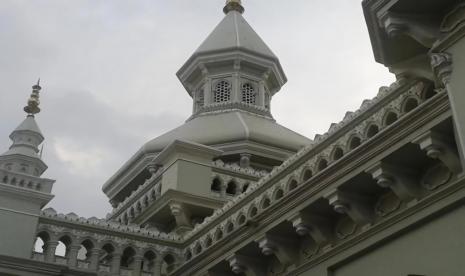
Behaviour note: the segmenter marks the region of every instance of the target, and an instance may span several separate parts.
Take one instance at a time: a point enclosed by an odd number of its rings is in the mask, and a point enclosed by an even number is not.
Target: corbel
[[[304,236],[308,235],[319,245],[326,244],[330,242],[333,238],[333,230],[332,224],[329,218],[319,215],[309,214],[305,214],[300,212],[293,216],[290,220],[295,228],[296,232],[299,236]]]
[[[421,197],[423,192],[418,182],[414,171],[408,169],[404,167],[392,165],[381,161],[377,163],[373,166],[365,171],[370,174],[380,187],[386,188],[390,188],[401,200],[409,201],[412,199]]]
[[[325,197],[333,208],[336,213],[342,214],[346,214],[356,223],[360,225],[364,225],[368,224],[372,222],[374,218],[374,212],[370,202],[369,198],[358,194],[346,192],[336,189],[326,195]]]
[[[458,154],[447,137],[437,132],[431,130],[426,132],[419,137],[414,140],[413,143],[418,144],[421,149],[425,151],[427,156],[433,159],[438,159],[454,173],[458,173],[462,171],[461,163]]]

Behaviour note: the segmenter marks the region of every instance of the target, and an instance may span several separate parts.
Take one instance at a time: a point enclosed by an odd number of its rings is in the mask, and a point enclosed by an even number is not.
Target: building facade
[[[240,275],[385,276],[430,275],[453,276],[464,275],[465,231],[465,176],[463,172],[465,149],[465,25],[465,3],[458,0],[366,0],[362,3],[376,61],[385,65],[398,78],[391,86],[381,88],[374,98],[363,102],[359,110],[347,113],[341,122],[331,125],[328,132],[311,140],[276,123],[271,112],[271,99],[288,80],[278,58],[245,20],[241,0],[228,0],[224,9],[225,17],[176,74],[193,101],[193,114],[183,125],[146,143],[102,187],[114,209],[105,219],[80,217],[73,213],[61,214],[44,206],[52,200],[53,180],[40,177],[47,168],[38,148],[44,139],[36,121],[39,108],[40,84],[36,84],[25,108],[26,118],[11,134],[12,145],[0,158],[0,275],[113,275],[142,276],[181,275]]]

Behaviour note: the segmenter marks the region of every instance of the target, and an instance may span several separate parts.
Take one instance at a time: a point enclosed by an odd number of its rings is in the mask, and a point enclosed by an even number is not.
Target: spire
[[[224,6],[223,12],[226,14],[230,12],[231,11],[237,11],[242,14],[244,11],[245,10],[241,3],[241,0],[227,0],[226,3],[225,8]]]
[[[24,110],[28,115],[23,121],[9,136],[12,141],[13,142],[8,151],[0,155],[0,168],[5,167],[9,170],[37,176],[41,175],[47,167],[43,162],[39,153],[39,145],[43,142],[44,138],[35,120],[34,115],[40,112],[39,103],[39,93],[41,89],[39,80],[32,88],[33,90],[24,109]]]
[[[27,102],[27,106],[24,107],[24,111],[29,115],[33,115],[39,113],[40,111],[39,105],[40,103],[39,98],[39,94],[41,89],[40,82],[40,78],[39,78],[36,85],[32,86],[32,88],[33,90]]]

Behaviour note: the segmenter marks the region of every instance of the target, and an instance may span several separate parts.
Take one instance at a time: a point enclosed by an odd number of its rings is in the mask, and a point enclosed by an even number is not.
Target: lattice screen
[[[246,83],[242,85],[242,102],[244,102],[250,104],[255,104],[256,100],[256,95],[254,87],[249,83]]]

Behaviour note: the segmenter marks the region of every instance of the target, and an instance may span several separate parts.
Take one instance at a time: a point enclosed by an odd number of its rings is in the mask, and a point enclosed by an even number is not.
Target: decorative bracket
[[[427,156],[433,159],[438,159],[446,165],[452,172],[457,173],[462,171],[461,163],[458,154],[451,144],[448,138],[437,132],[432,131],[428,131],[419,137],[414,140],[413,143],[418,144],[422,150],[426,152]]]
[[[372,174],[370,175],[376,180],[378,185],[384,188],[389,188],[402,200],[409,201],[414,198],[419,198],[424,193],[419,185],[414,172],[404,167],[397,166],[389,164],[383,162],[379,162],[365,172]]]
[[[319,215],[307,214],[300,212],[290,219],[298,235],[301,236],[309,235],[318,245],[325,244],[329,243],[333,238],[333,234],[331,221],[327,218]]]
[[[226,259],[229,263],[233,273],[238,274],[242,273],[247,276],[266,276],[266,269],[263,262],[258,259],[249,257],[244,255],[234,254]]]
[[[276,257],[282,265],[287,266],[293,263],[297,257],[297,251],[298,253],[296,241],[276,236],[274,235],[266,234],[257,240],[257,242],[262,252],[266,256],[275,255]]]
[[[372,222],[374,218],[374,212],[371,206],[369,198],[356,194],[341,191],[336,189],[331,192],[324,197],[329,200],[329,204],[333,206],[334,211],[341,214],[346,214],[356,223],[360,225],[364,225]]]

